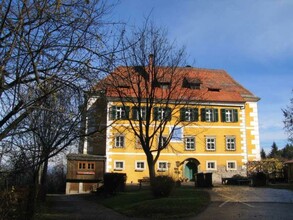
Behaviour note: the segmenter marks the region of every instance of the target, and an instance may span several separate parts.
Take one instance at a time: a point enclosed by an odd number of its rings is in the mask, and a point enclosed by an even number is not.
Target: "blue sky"
[[[114,19],[126,22],[129,27],[133,25],[141,25],[146,17],[150,15],[151,20],[158,26],[168,29],[168,36],[170,41],[176,40],[178,46],[186,46],[186,50],[189,56],[188,62],[196,67],[226,70],[233,78],[261,99],[258,104],[261,147],[268,151],[275,140],[279,148],[283,148],[287,142],[287,136],[283,129],[283,115],[281,109],[288,106],[293,95],[292,91],[293,85],[293,0],[287,0],[183,0],[179,1],[173,0],[121,0],[114,10]]]

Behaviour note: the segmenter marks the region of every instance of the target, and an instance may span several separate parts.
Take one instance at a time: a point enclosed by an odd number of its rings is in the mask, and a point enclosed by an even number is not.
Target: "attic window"
[[[163,89],[169,89],[170,87],[170,83],[166,82],[162,83],[159,83],[159,87]]]
[[[208,88],[208,91],[216,92],[220,92],[220,88]]]
[[[201,81],[199,79],[193,78],[194,79],[185,77],[183,81],[183,88],[198,89],[200,89],[201,83]]]

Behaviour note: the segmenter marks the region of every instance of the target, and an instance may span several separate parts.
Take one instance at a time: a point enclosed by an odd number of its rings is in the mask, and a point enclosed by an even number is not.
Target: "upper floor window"
[[[181,121],[198,121],[198,109],[196,108],[181,108],[180,111],[180,117]]]
[[[178,127],[174,126],[176,127],[170,127],[170,132],[173,132],[171,138],[171,142],[175,142],[182,141],[183,135],[182,127]]]
[[[135,139],[135,148],[138,149],[142,149],[142,145],[140,140],[137,136]]]
[[[132,119],[135,120],[146,120],[146,107],[133,107],[132,110]]]
[[[124,135],[117,135],[115,138],[115,147],[118,148],[124,148],[124,143],[125,139]]]
[[[165,148],[166,146],[167,141],[167,137],[163,136],[161,136],[158,141],[158,147],[161,148]]]
[[[78,165],[78,169],[81,170],[94,170],[95,168],[95,163],[93,162],[79,162]]]
[[[185,142],[184,140],[185,144],[184,142],[185,146],[185,150],[195,150],[195,138],[193,137],[185,137]]]
[[[226,150],[236,150],[236,141],[235,137],[231,136],[227,136],[226,139]]]
[[[238,110],[236,109],[221,109],[221,121],[224,122],[238,122]]]
[[[111,107],[110,108],[110,119],[113,120],[125,119],[129,118],[129,113],[130,109],[129,106],[113,106]]]
[[[217,122],[218,120],[218,109],[207,108],[203,108],[202,110],[201,108],[201,121],[212,122]]]
[[[206,150],[211,151],[215,151],[216,149],[216,138],[214,137],[206,137]]]
[[[171,119],[171,108],[167,107],[164,108],[156,107],[154,109],[154,120],[159,121],[170,121]]]

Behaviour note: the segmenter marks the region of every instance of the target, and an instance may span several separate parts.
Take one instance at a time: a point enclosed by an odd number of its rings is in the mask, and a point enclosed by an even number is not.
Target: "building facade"
[[[228,177],[238,174],[246,176],[246,162],[253,160],[260,160],[259,132],[257,103],[259,99],[233,79],[228,73],[222,70],[214,70],[186,67],[178,68],[172,73],[177,75],[168,76],[168,70],[164,71],[164,76],[159,73],[147,78],[151,85],[155,84],[157,88],[154,96],[158,101],[149,109],[149,100],[145,97],[134,97],[141,86],[137,80],[125,82],[127,78],[134,78],[135,74],[142,75],[139,68],[133,67],[130,74],[125,75],[129,67],[121,67],[115,70],[115,83],[106,79],[96,86],[92,92],[88,94],[87,105],[87,113],[85,117],[84,130],[87,134],[94,132],[81,141],[80,154],[91,155],[97,155],[105,157],[105,172],[116,172],[127,173],[127,183],[137,183],[139,179],[149,176],[147,160],[139,139],[134,131],[140,126],[138,121],[150,119],[150,124],[155,130],[158,122],[166,120],[164,128],[158,136],[152,139],[152,144],[155,148],[167,142],[167,146],[161,152],[155,165],[156,175],[168,175],[183,181],[192,181],[196,173],[203,172],[212,172],[214,181],[220,181],[222,177]],[[167,92],[174,89],[173,94]],[[160,66],[158,72],[164,68]],[[151,70],[145,70],[144,74]],[[135,104],[139,101],[139,107]],[[122,75],[121,79],[117,76]]]

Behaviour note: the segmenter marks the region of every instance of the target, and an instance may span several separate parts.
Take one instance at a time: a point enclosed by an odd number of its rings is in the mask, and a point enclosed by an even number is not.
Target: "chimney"
[[[149,68],[152,69],[153,67],[154,56],[155,55],[151,54],[149,56]]]

